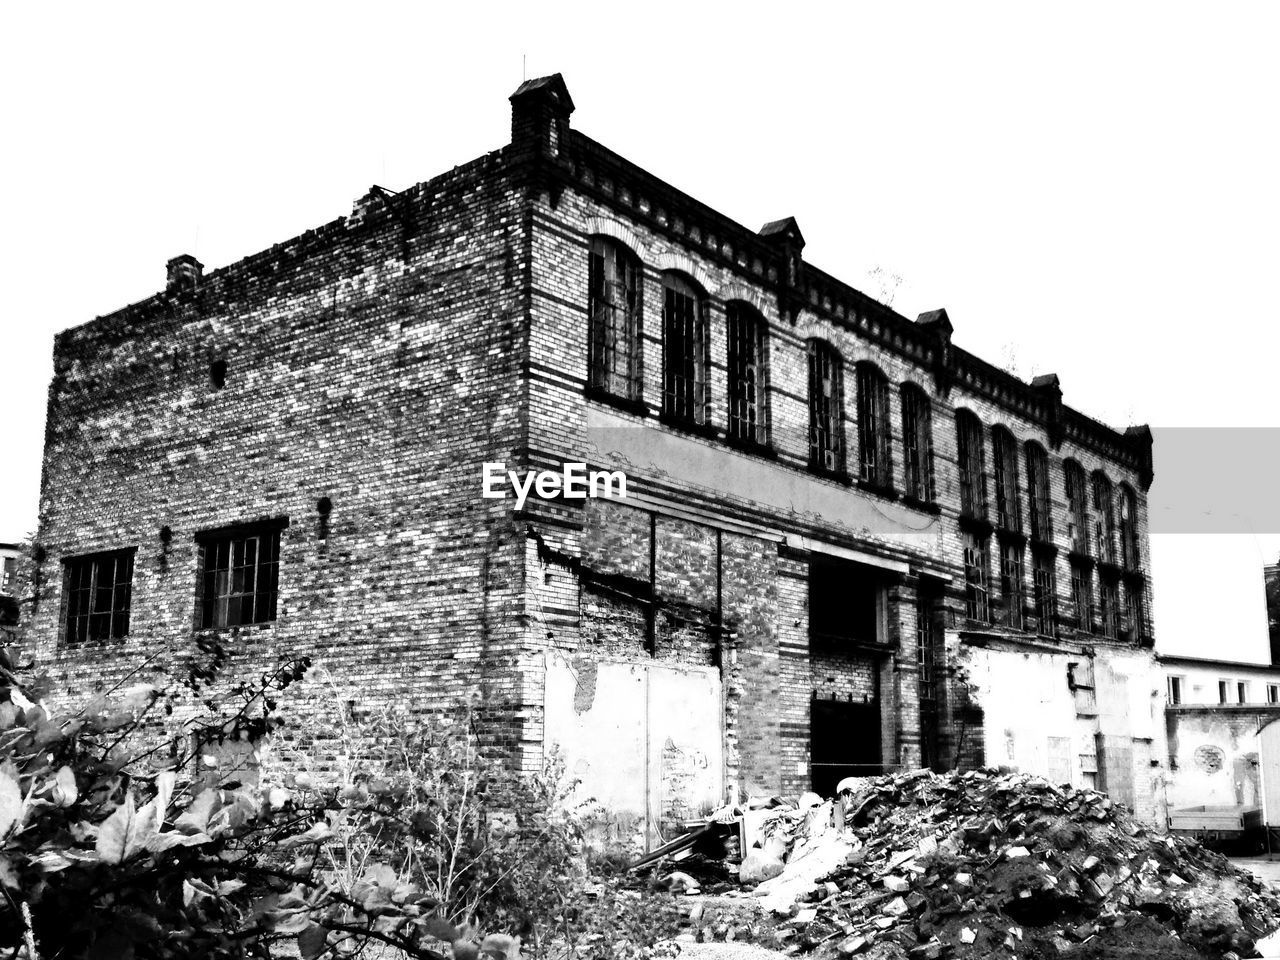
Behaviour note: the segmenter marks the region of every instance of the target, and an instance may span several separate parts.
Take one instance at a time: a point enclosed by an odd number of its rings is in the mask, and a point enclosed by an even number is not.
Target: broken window
[[[956,416],[958,459],[962,514],[971,517],[985,519],[987,514],[987,496],[983,431],[981,422],[976,415],[967,410],[958,410]]]
[[[1117,580],[1112,574],[1100,572],[1099,582],[1100,592],[1100,608],[1101,630],[1103,636],[1114,639],[1120,637],[1119,585]]]
[[[1093,621],[1092,577],[1090,567],[1085,563],[1071,560],[1071,597],[1077,630],[1092,633]]]
[[[943,660],[942,634],[937,621],[937,593],[922,585],[916,602],[916,643],[917,689],[921,728],[921,766],[935,769],[941,762],[939,747],[939,707]]]
[[[134,552],[133,548],[65,559],[64,564],[64,610],[63,641],[68,646],[125,638],[129,631]]]
[[[679,274],[669,273],[663,277],[664,304],[663,309],[664,348],[664,412],[677,419],[704,426],[709,420],[709,355],[707,309],[704,294]]]
[[[1001,597],[1003,608],[1003,621],[1006,626],[1019,630],[1023,628],[1025,594],[1024,583],[1024,548],[1020,538],[1007,538],[1000,542],[1000,563]]]
[[[768,443],[767,422],[767,388],[766,371],[767,327],[763,317],[751,306],[741,301],[730,301],[727,306],[729,396],[729,428],[731,437],[762,445]]]
[[[880,645],[883,636],[884,584],[882,576],[875,568],[854,562],[815,554],[810,563],[809,590],[809,625],[811,647],[839,651],[854,646]]]
[[[1064,464],[1064,473],[1065,489],[1068,505],[1068,534],[1073,552],[1086,557],[1089,553],[1088,536],[1089,538],[1088,509],[1085,474],[1079,463],[1073,460],[1066,460]]]
[[[199,568],[201,572],[200,601],[197,622],[201,628],[218,628],[274,621],[277,611],[278,563],[280,532],[283,522],[259,526],[215,531],[199,535]]]
[[[1119,527],[1122,556],[1122,564],[1126,570],[1137,570],[1141,567],[1137,525],[1137,500],[1135,490],[1125,482],[1120,486],[1119,507]]]
[[[1015,532],[1021,532],[1021,518],[1017,446],[1013,437],[1005,427],[997,426],[992,429],[993,463],[997,524],[1000,529]]]
[[[1098,560],[1114,564],[1116,559],[1115,540],[1115,518],[1111,482],[1101,471],[1095,471],[1092,478],[1092,486],[1094,517],[1094,539],[1095,555]]]
[[[1029,500],[1029,517],[1030,535],[1033,540],[1045,543],[1051,543],[1053,539],[1052,509],[1047,455],[1043,447],[1033,441],[1028,441],[1025,446],[1026,471]]]
[[[1056,581],[1054,565],[1054,556],[1051,551],[1039,550],[1033,546],[1033,599],[1038,631],[1041,635],[1050,636],[1056,635],[1057,610]]]
[[[869,484],[882,488],[892,488],[892,469],[889,388],[885,375],[873,365],[865,362],[857,366],[857,411],[859,438],[859,478]]]
[[[1174,705],[1182,704],[1183,678],[1179,676],[1169,676],[1167,680],[1168,689],[1167,692],[1169,704]]]
[[[640,396],[639,342],[639,322],[641,298],[641,271],[638,260],[624,246],[609,238],[597,236],[592,238],[589,265],[589,383],[592,388],[629,400],[638,400]]]
[[[843,400],[843,371],[841,357],[828,342],[811,338],[808,342],[810,427],[810,463],[814,468],[841,473],[844,469]]]
[[[921,389],[913,384],[905,384],[901,389],[906,494],[919,501],[932,502],[935,497],[933,470],[932,422],[930,401]]]
[[[986,623],[990,621],[989,578],[990,563],[989,538],[964,529],[963,534],[964,555],[966,615],[969,619]]]

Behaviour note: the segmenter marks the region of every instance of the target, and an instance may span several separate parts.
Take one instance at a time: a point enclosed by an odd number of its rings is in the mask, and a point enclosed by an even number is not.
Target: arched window
[[[594,389],[629,400],[639,400],[641,383],[639,346],[641,291],[641,272],[638,260],[625,246],[607,237],[595,236],[591,241],[589,269],[589,385]]]
[[[1127,570],[1135,571],[1140,569],[1141,563],[1138,533],[1137,496],[1132,487],[1127,483],[1122,483],[1120,487],[1119,506],[1119,527],[1122,555],[1122,565]]]
[[[1033,541],[1050,544],[1053,538],[1051,496],[1047,453],[1041,445],[1034,441],[1029,441],[1024,445],[1029,503],[1029,519],[1030,535]]]
[[[809,366],[810,448],[810,463],[814,468],[841,473],[844,469],[843,398],[843,364],[840,355],[829,342],[818,339],[811,339],[807,342]]]
[[[1088,556],[1089,550],[1088,496],[1084,471],[1080,464],[1074,460],[1069,459],[1064,462],[1064,474],[1065,490],[1068,506],[1068,533],[1072,551],[1083,556]]]
[[[992,427],[993,467],[996,505],[997,527],[1002,530],[1016,533],[1021,531],[1021,503],[1019,486],[1018,449],[1013,435],[1003,426]]]
[[[1116,562],[1115,535],[1115,515],[1111,482],[1101,470],[1093,472],[1092,481],[1092,490],[1094,521],[1094,536],[1095,556],[1097,560],[1112,564]]]
[[[682,274],[668,273],[663,276],[664,413],[692,424],[705,425],[709,419],[710,396],[709,385],[709,345],[707,307],[704,293]]]
[[[881,488],[891,488],[893,483],[889,388],[886,376],[872,364],[863,362],[857,365],[857,417],[859,437],[859,479]]]
[[[727,303],[729,422],[730,437],[762,445],[768,442],[767,361],[767,323],[756,309],[743,301],[734,300]]]
[[[931,404],[924,392],[918,386],[908,383],[901,387],[902,421],[906,494],[919,501],[932,502],[935,497],[933,469],[932,418]]]
[[[956,419],[958,450],[958,460],[962,514],[971,517],[985,519],[987,515],[987,495],[983,427],[977,416],[969,410],[957,410]]]

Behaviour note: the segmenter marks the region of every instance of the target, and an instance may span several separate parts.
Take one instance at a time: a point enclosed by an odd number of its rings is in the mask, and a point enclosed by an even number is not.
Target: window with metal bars
[[[1024,549],[1021,539],[1011,538],[1000,541],[1000,570],[1002,611],[1004,625],[1014,629],[1024,629],[1025,588]]]
[[[869,484],[882,488],[891,488],[893,483],[891,421],[888,381],[883,373],[871,363],[860,363],[856,368],[857,388],[857,416],[859,440],[859,478]]]
[[[65,645],[70,646],[120,639],[128,635],[130,624],[131,594],[134,549],[127,549],[64,559],[64,609],[63,640]]]
[[[709,420],[709,344],[706,300],[701,291],[680,275],[668,273],[663,277],[664,412],[677,419],[704,426]]]
[[[913,384],[904,384],[901,390],[902,418],[903,422],[904,470],[907,495],[921,501],[932,502],[935,497],[933,470],[932,421],[930,401],[921,389]]]
[[[969,410],[958,410],[956,416],[959,475],[962,513],[966,516],[985,519],[987,515],[987,491],[985,471],[985,458],[982,422]]]
[[[1141,578],[1127,578],[1124,584],[1124,620],[1131,639],[1140,640],[1146,637],[1148,633],[1145,598],[1145,584]]]
[[[592,388],[629,400],[640,400],[640,360],[639,350],[641,287],[640,263],[626,247],[609,238],[597,236],[592,238],[589,263],[589,383]]]
[[[1084,632],[1093,632],[1092,574],[1089,565],[1076,561],[1071,561],[1071,596],[1077,629]]]
[[[1092,477],[1092,485],[1094,520],[1094,539],[1095,555],[1099,560],[1114,564],[1116,559],[1115,539],[1115,517],[1111,481],[1100,471],[1095,471]]]
[[[199,564],[201,583],[197,621],[199,628],[221,628],[275,621],[277,613],[277,601],[280,533],[283,521],[256,527],[236,528],[199,535]]]
[[[997,426],[991,430],[992,442],[997,525],[1001,530],[1021,532],[1021,506],[1019,486],[1017,445],[1011,433],[1005,427]]]
[[[1043,447],[1034,441],[1028,441],[1025,446],[1026,473],[1029,503],[1029,519],[1030,535],[1033,540],[1045,543],[1051,543],[1053,538],[1052,511],[1047,454]]]
[[[762,445],[768,442],[767,368],[767,326],[763,317],[751,306],[741,301],[729,301],[727,308],[729,399],[729,429],[731,437]]]
[[[990,555],[989,538],[967,530],[963,534],[966,615],[969,619],[984,622],[990,622],[989,576],[990,566]]]
[[[1110,638],[1118,638],[1120,634],[1120,619],[1119,586],[1118,580],[1112,576],[1100,571],[1099,583],[1100,611],[1101,629],[1103,636]]]
[[[1137,499],[1135,491],[1126,483],[1122,483],[1120,487],[1119,504],[1119,528],[1122,556],[1122,564],[1126,570],[1137,570],[1141,567],[1137,525]]]
[[[1085,472],[1078,462],[1069,459],[1064,462],[1065,491],[1068,504],[1068,534],[1073,552],[1087,556],[1089,552],[1089,519]]]
[[[1032,551],[1033,567],[1033,598],[1038,634],[1051,637],[1056,635],[1057,611],[1056,580],[1054,565],[1054,557],[1052,552],[1037,550],[1033,547]]]
[[[812,467],[833,472],[843,472],[845,468],[844,456],[843,409],[843,367],[841,358],[837,351],[826,341],[812,339],[808,341],[810,428],[809,434],[810,462]]]

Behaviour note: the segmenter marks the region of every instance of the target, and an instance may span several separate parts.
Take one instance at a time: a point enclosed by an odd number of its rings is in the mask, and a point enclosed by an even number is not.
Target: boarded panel
[[[1055,784],[1068,784],[1072,782],[1072,750],[1070,737],[1054,737],[1047,737],[1047,761],[1048,779]]]
[[[1097,749],[1100,780],[1099,787],[1114,800],[1133,808],[1135,803],[1133,743],[1130,737],[1115,735],[1097,734]]]
[[[1280,722],[1272,722],[1263,728],[1259,736],[1260,746],[1260,760],[1264,823],[1269,827],[1280,827]]]
[[[606,846],[639,844],[648,850],[678,832],[680,823],[703,816],[721,805],[724,789],[723,749],[720,676],[715,668],[642,662],[600,661],[549,654],[546,678],[546,746],[559,752],[570,778],[579,782],[575,799],[595,798],[608,814],[593,839]]]

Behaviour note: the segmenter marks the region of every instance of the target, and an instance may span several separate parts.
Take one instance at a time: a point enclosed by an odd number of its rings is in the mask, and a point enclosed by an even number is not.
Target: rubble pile
[[[1280,927],[1280,901],[1253,878],[1195,842],[1148,831],[1105,795],[1086,789],[1057,787],[1038,777],[985,771],[939,775],[923,771],[844,783],[838,800],[773,814],[762,825],[746,857],[786,859],[780,873],[755,888],[769,908],[783,916],[776,933],[787,952],[823,957],[861,956],[880,960],[960,958],[1220,958],[1253,956],[1254,941]]]

